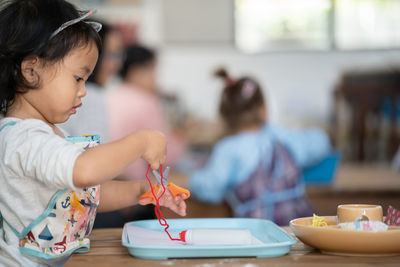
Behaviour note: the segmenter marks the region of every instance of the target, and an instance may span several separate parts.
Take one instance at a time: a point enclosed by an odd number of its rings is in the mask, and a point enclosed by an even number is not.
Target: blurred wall
[[[248,75],[253,76],[259,80],[266,93],[270,107],[270,117],[272,121],[291,125],[308,124],[317,124],[324,126],[328,125],[332,104],[332,91],[341,73],[347,69],[378,68],[392,68],[400,64],[400,50],[382,51],[326,52],[311,52],[267,53],[247,55],[236,50],[233,44],[233,0],[137,0],[130,4],[123,4],[98,7],[100,15],[114,22],[126,21],[138,24],[138,39],[159,50],[159,81],[162,90],[177,93],[191,113],[209,120],[215,119],[222,83],[211,76],[216,67],[223,65],[235,76]]]
[[[257,78],[266,92],[270,109],[270,113],[272,121],[291,125],[316,123],[324,126],[328,123],[333,99],[332,94],[333,89],[342,71],[347,69],[376,68],[388,68],[400,62],[400,51],[388,52],[383,51],[369,52],[338,52],[280,53],[269,53],[257,55],[244,55],[230,47],[215,47],[211,45],[198,47],[168,47],[163,49],[160,70],[160,82],[166,90],[173,90],[178,92],[186,102],[187,106],[196,113],[207,118],[215,117],[221,87],[221,83],[211,76],[211,72],[217,66],[223,64],[236,76],[248,74]]]

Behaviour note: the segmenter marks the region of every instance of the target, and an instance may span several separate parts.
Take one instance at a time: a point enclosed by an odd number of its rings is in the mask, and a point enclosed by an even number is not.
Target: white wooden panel
[[[167,42],[231,42],[233,39],[233,0],[166,0],[162,2],[164,6],[163,23],[164,40]]]

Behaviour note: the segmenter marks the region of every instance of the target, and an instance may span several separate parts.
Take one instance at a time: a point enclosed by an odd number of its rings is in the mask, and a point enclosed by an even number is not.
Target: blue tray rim
[[[185,220],[190,221],[201,221],[208,220],[206,221],[219,220],[239,220],[250,221],[250,220],[266,222],[276,229],[286,237],[289,241],[281,242],[277,242],[272,244],[252,245],[229,246],[229,248],[234,249],[248,249],[255,248],[253,249],[264,248],[277,248],[291,246],[297,243],[297,239],[271,221],[262,219],[250,218],[188,218],[186,219],[169,219],[168,222],[173,223],[176,221],[181,221]],[[121,240],[123,246],[134,249],[145,249],[150,248],[160,250],[171,250],[170,246],[160,246],[140,245],[136,245],[130,244],[126,242],[124,236],[122,236]],[[171,249],[185,250],[207,250],[211,249],[216,250],[225,250],[227,246],[197,246],[195,247],[191,246],[183,247],[176,247]],[[139,224],[145,222],[157,222],[156,218],[149,220],[141,220],[125,223],[123,230],[126,226]],[[122,235],[124,235],[125,233],[124,229]]]

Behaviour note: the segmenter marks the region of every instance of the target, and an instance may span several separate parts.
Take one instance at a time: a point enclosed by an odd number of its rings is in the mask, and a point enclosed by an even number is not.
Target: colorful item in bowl
[[[357,220],[359,221],[351,222],[339,223],[338,225],[340,229],[347,230],[366,231],[371,231],[375,232],[380,231],[387,231],[388,229],[388,225],[382,222],[378,221],[363,221]]]
[[[400,211],[391,206],[388,207],[388,208],[386,217],[385,222],[387,225],[396,226],[400,226]]]
[[[311,225],[315,227],[327,226],[327,225],[326,221],[324,217],[317,216],[316,214],[313,214],[313,218],[312,223]]]

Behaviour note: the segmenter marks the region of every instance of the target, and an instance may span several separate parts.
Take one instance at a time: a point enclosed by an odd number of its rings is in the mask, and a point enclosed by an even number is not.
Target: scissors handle
[[[151,199],[150,203],[155,204],[156,202],[154,198],[153,194],[151,190],[150,190],[145,193],[141,195],[139,199],[141,199],[139,200],[149,198]],[[153,187],[154,195],[155,193],[157,197],[158,191],[159,193],[160,186],[156,184],[154,184]]]
[[[175,185],[176,184],[170,183],[169,184],[166,188],[168,188],[174,198],[179,195],[184,194],[185,194],[184,200],[185,199],[189,198],[190,194],[190,191],[188,190]],[[150,189],[149,191],[140,196],[140,199],[150,198],[151,199],[150,203],[156,204],[154,203],[156,202],[151,191]],[[153,185],[154,194],[158,194],[158,193],[161,187],[157,184]]]
[[[190,191],[184,188],[180,187],[176,185],[171,182],[170,182],[168,186],[167,187],[171,192],[174,198],[175,197],[179,195],[184,194],[185,194],[184,200],[190,197]]]

